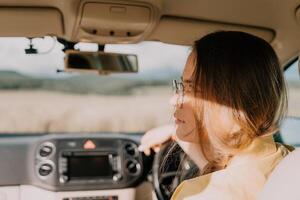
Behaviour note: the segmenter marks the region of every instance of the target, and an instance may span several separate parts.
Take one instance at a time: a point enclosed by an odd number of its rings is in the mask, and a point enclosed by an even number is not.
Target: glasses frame
[[[178,105],[181,109],[183,105],[185,88],[181,77],[181,80],[179,81],[175,79],[172,82],[173,90],[175,95],[177,95],[176,103],[177,107]]]

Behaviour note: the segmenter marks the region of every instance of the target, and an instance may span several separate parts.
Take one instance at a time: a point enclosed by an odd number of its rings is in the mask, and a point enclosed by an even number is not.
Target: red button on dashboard
[[[86,149],[95,149],[96,147],[95,143],[91,140],[87,140],[84,144],[83,148]]]

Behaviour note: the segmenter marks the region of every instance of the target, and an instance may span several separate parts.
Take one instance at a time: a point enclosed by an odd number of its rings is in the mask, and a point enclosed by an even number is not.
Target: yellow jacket
[[[237,155],[233,157],[231,161],[225,169],[184,181],[179,185],[172,196],[171,200],[219,200],[217,199],[226,200],[253,200],[258,198],[270,173],[272,172],[275,167],[289,152],[287,148],[280,144],[275,143],[271,135],[266,137],[260,137],[255,139],[247,148]]]

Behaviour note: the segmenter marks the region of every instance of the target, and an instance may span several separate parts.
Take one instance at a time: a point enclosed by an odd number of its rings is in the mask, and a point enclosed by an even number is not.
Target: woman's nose
[[[180,98],[178,94],[174,94],[170,99],[169,101],[170,105],[171,105],[175,108],[179,109],[183,107],[183,99],[180,100]]]
[[[170,105],[175,107],[176,105],[177,107],[178,99],[178,94],[173,94],[169,101],[169,103]]]

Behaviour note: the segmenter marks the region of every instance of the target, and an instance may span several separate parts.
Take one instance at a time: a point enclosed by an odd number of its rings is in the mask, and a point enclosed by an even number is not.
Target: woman
[[[175,125],[168,125],[151,130],[145,134],[141,142],[140,150],[148,154],[151,148],[158,151],[161,144],[173,137],[198,166],[201,172],[200,176],[183,182],[177,188],[172,197],[173,200],[190,199],[204,200],[217,199],[257,199],[269,175],[275,167],[288,152],[284,146],[274,143],[272,136],[278,129],[281,120],[286,110],[286,92],[284,80],[277,56],[271,46],[263,40],[247,33],[231,31],[223,31],[210,34],[195,42],[192,53],[188,57],[182,76],[182,82],[173,81],[177,92],[170,100],[175,109],[174,115]]]

